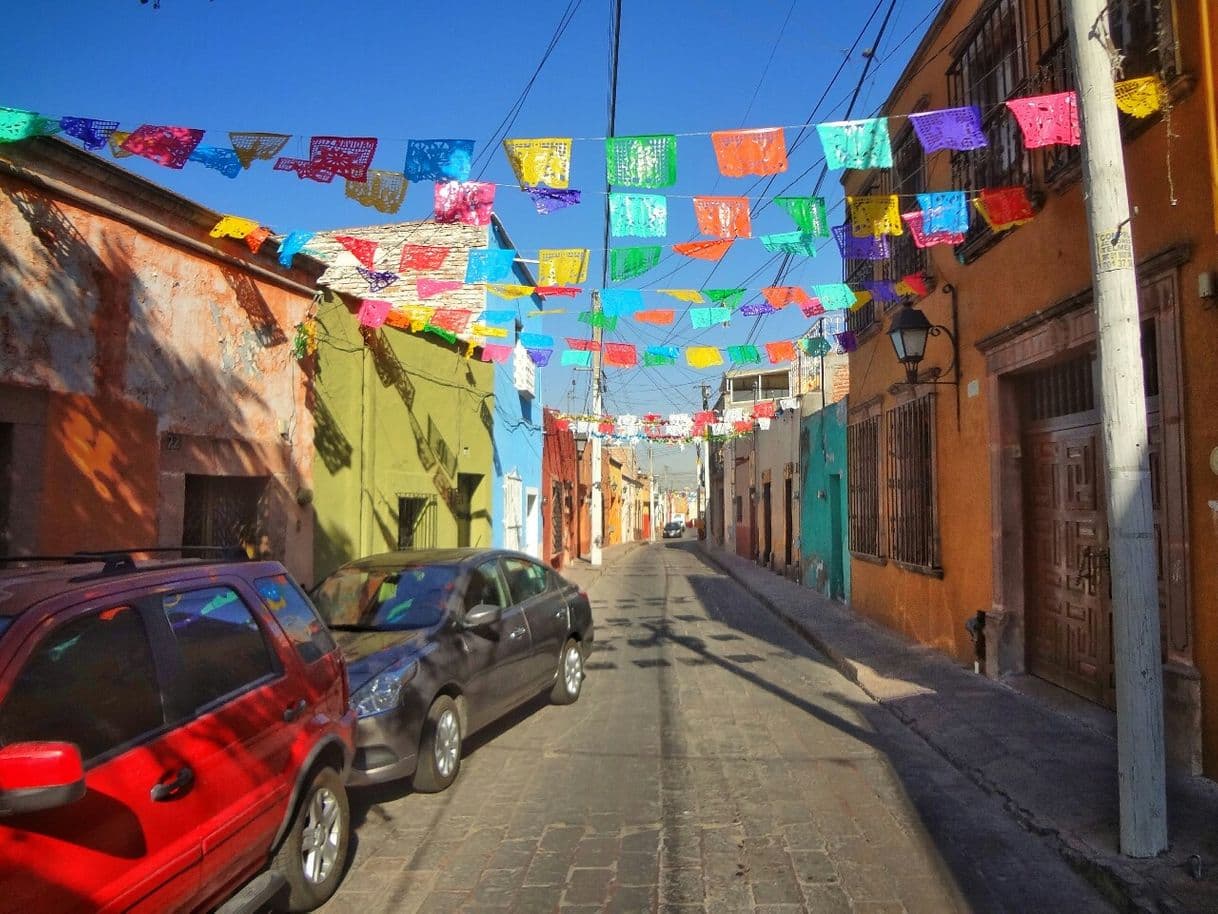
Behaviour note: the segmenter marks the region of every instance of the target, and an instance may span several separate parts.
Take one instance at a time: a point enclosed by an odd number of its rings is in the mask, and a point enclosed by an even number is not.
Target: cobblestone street
[[[619,551],[589,589],[596,620],[596,645],[580,702],[562,709],[540,699],[468,742],[460,778],[447,793],[421,796],[402,784],[351,792],[356,831],[352,865],[336,897],[324,910],[356,914],[476,911],[755,911],[782,912],[1109,911],[1095,891],[1037,839],[1011,822],[1000,807],[843,677],[734,582],[702,561],[691,542]]]

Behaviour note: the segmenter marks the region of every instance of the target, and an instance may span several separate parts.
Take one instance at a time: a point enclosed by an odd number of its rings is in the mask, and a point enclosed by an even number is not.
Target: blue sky
[[[285,155],[305,157],[312,134],[378,136],[374,167],[401,170],[407,138],[472,138],[485,147],[529,79],[567,8],[575,9],[570,24],[539,75],[507,136],[605,136],[609,26],[612,4],[606,0],[538,0],[526,6],[481,0],[441,5],[382,0],[242,2],[235,0],[163,0],[160,10],[133,0],[75,0],[65,3],[22,3],[6,11],[0,58],[0,104],[52,114],[118,119],[125,130],[148,122],[214,130],[203,143],[224,144],[230,129],[292,133]],[[721,2],[624,0],[616,132],[698,134],[740,127],[787,126],[841,118],[889,2]],[[257,219],[279,233],[426,218],[432,213],[432,186],[413,184],[398,215],[385,216],[345,198],[341,178],[329,186],[301,180],[260,161],[233,181],[193,163],[176,172],[133,157],[119,164],[214,209]],[[588,247],[594,252],[587,288],[599,286],[605,201],[603,142],[576,140],[570,186],[584,190],[584,204],[543,218],[519,190],[499,187],[495,208],[524,258],[535,258],[538,248]],[[707,135],[680,136],[677,186],[657,192],[669,194],[669,244],[696,236],[691,195],[749,195],[754,206],[777,193],[809,194],[820,171],[821,148],[812,130],[768,191],[752,178],[721,178]],[[606,371],[606,412],[678,412],[700,408],[700,384],[717,385],[721,370],[680,367]],[[656,268],[623,288],[769,286],[778,266],[755,239],[739,241],[717,267],[671,254]],[[626,319],[606,338],[638,344],[717,345],[795,338],[809,324],[793,307],[765,318],[735,318],[727,328],[693,331],[687,318],[672,328],[644,327]],[[932,18],[941,0],[899,0],[853,114],[866,117],[882,102]],[[542,369],[545,404],[581,411],[587,402],[588,374],[559,367]],[[568,307],[566,315],[529,320],[527,328],[561,337],[588,335],[574,314],[589,307],[588,293],[573,302],[553,298],[547,307]],[[839,281],[841,261],[832,245],[790,271],[785,285]],[[794,226],[772,205],[754,220],[754,234],[787,231]],[[497,147],[481,179],[515,183]],[[840,199],[839,174],[829,173],[821,189],[831,204]],[[843,60],[846,67],[814,118],[809,114]],[[686,307],[661,294],[646,293],[647,307]],[[857,52],[845,54],[874,10],[878,9]]]

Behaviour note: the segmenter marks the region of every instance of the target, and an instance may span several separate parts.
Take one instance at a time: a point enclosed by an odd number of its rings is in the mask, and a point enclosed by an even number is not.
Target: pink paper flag
[[[417,281],[416,286],[419,297],[424,299],[455,290],[463,287],[463,282],[456,280],[436,280],[421,276]]]
[[[901,217],[908,227],[917,248],[924,248],[935,245],[944,244],[955,245],[964,243],[966,237],[964,233],[945,231],[930,233],[924,232],[924,214],[920,210],[902,214]]]
[[[205,131],[173,126],[142,125],[129,135],[120,145],[124,151],[138,155],[166,167],[177,169],[182,169],[192,153],[202,140]]]
[[[496,188],[494,184],[478,182],[437,182],[434,189],[435,217],[437,222],[446,223],[460,222],[465,224],[484,227],[490,224]]]
[[[1005,104],[1011,110],[1019,124],[1027,148],[1037,148],[1055,144],[1080,146],[1081,138],[1077,97],[1074,91],[1008,100]]]
[[[501,364],[507,362],[513,352],[513,347],[508,345],[489,343],[484,343],[482,347],[481,360],[485,362],[492,362]]]
[[[371,328],[377,328],[384,325],[392,307],[392,303],[387,301],[373,300],[362,300],[358,316],[359,323],[363,326]]]

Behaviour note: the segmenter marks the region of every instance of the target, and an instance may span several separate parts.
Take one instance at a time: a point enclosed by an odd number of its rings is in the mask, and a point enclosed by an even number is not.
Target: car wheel
[[[424,723],[419,753],[419,760],[413,783],[414,789],[423,792],[439,792],[450,786],[459,774],[462,746],[462,739],[460,717],[456,703],[449,696],[440,696],[431,705]]]
[[[340,775],[333,768],[323,768],[316,774],[302,798],[287,833],[272,863],[272,869],[283,877],[288,887],[287,899],[280,898],[276,909],[293,912],[310,911],[324,903],[334,894],[342,877],[348,850],[351,822],[347,795]]]
[[[568,638],[560,655],[556,679],[551,692],[551,700],[557,704],[572,704],[579,698],[584,676],[583,656],[578,642]]]

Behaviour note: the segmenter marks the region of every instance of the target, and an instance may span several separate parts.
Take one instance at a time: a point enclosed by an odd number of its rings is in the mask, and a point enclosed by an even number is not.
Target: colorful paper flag
[[[636,348],[633,344],[617,343],[605,343],[603,353],[604,361],[607,366],[616,367],[634,367],[637,363],[637,353]]]
[[[800,304],[799,308],[804,317],[811,318],[824,314],[825,310],[818,299],[809,297],[808,301]]]
[[[230,143],[243,169],[248,169],[254,160],[269,160],[277,156],[292,136],[284,134],[251,132],[229,132]]]
[[[434,186],[435,216],[436,222],[447,223],[459,222],[465,224],[482,227],[490,224],[496,188],[494,184],[479,182],[438,182]]]
[[[763,247],[766,251],[773,253],[782,253],[805,256],[815,256],[817,252],[816,238],[812,235],[797,231],[791,232],[762,235],[760,239]]]
[[[719,348],[710,346],[702,346],[700,347],[689,347],[686,351],[686,359],[690,367],[697,368],[708,368],[723,364],[723,357]]]
[[[488,292],[500,298],[507,300],[514,300],[534,294],[535,288],[531,286],[517,284],[488,284],[486,288]]]
[[[699,291],[690,289],[660,289],[656,291],[669,296],[679,301],[697,304],[702,303],[703,299],[702,295]]]
[[[253,220],[231,215],[224,215],[209,232],[210,237],[216,238],[225,237],[237,239],[243,239],[252,231],[258,228],[259,223]]]
[[[1116,82],[1114,88],[1116,105],[1120,111],[1137,118],[1144,118],[1166,106],[1170,97],[1161,77],[1154,75]]]
[[[554,353],[554,348],[530,348],[526,347],[526,351],[535,365],[539,367],[544,367],[548,365]]]
[[[92,151],[96,151],[105,147],[109,138],[119,126],[119,122],[83,117],[62,117],[59,122],[60,129],[68,135],[80,140],[85,148]],[[0,138],[4,131],[0,128]]]
[[[785,287],[766,287],[761,290],[762,294],[770,305],[777,309],[783,308],[790,304],[802,305],[808,302],[808,295],[802,288],[795,286],[787,286]]]
[[[816,125],[825,154],[826,165],[831,169],[864,169],[892,167],[892,152],[886,117],[848,121],[824,123]]]
[[[624,289],[601,289],[599,297],[603,313],[614,317],[629,316],[643,309],[643,299],[640,290]]]
[[[707,298],[711,301],[726,307],[734,309],[739,306],[747,290],[743,288],[725,288],[721,289],[707,289],[703,290]]]
[[[486,338],[507,338],[509,334],[508,329],[503,327],[490,326],[483,323],[475,323],[470,326],[469,331],[470,335]]]
[[[965,233],[941,231],[932,233],[925,231],[924,222],[924,215],[920,210],[902,214],[902,218],[908,225],[916,247],[921,249],[940,244],[956,245],[964,243],[966,237]]]
[[[855,299],[849,310],[856,311],[865,305],[873,301],[873,296],[869,291],[863,290],[854,290]]]
[[[397,213],[403,203],[407,192],[408,182],[403,173],[371,168],[364,183],[347,179],[345,183],[345,195],[366,207],[372,208],[387,214]]]
[[[458,280],[438,280],[428,277],[418,277],[416,284],[417,295],[422,299],[427,299],[463,288],[463,283]]]
[[[571,286],[584,282],[587,278],[589,250],[580,248],[544,249],[539,250],[538,283],[545,286]]]
[[[278,255],[279,263],[285,267],[289,267],[295,254],[300,253],[314,236],[315,232],[305,231],[292,231],[280,242]]]
[[[484,311],[481,315],[481,319],[483,323],[494,324],[506,324],[511,323],[517,318],[517,311],[513,309],[494,309]]]
[[[802,338],[799,343],[805,354],[813,358],[822,357],[832,351],[832,346],[825,338],[818,336]]]
[[[967,233],[969,226],[967,199],[964,191],[949,191],[933,193],[917,193],[918,206],[922,214],[922,229],[929,234],[944,232]]]
[[[824,198],[819,196],[799,197],[780,196],[774,198],[773,202],[782,208],[794,222],[801,233],[820,238],[826,238],[830,235]]]
[[[492,362],[498,364],[506,363],[512,355],[514,347],[510,345],[490,343],[486,343],[482,347],[481,361]]]
[[[1077,146],[1081,144],[1081,137],[1077,97],[1074,91],[1006,100],[1005,104],[1015,117],[1023,134],[1025,147],[1031,149],[1057,144]]]
[[[424,140],[408,140],[404,169],[406,179],[411,181],[462,182],[468,181],[472,166],[474,146],[473,139],[428,139]]]
[[[690,309],[689,314],[694,329],[705,329],[718,324],[729,323],[731,316],[731,309],[722,307]]]
[[[679,354],[679,349],[675,346],[648,346],[644,353],[644,365],[649,367],[675,365]]]
[[[1003,231],[1026,223],[1032,220],[1035,214],[1024,187],[1018,186],[1006,188],[992,188],[982,189],[978,197],[973,200],[975,207],[993,231]]]
[[[856,351],[858,347],[857,337],[854,331],[847,330],[835,334],[835,339],[838,345],[844,352],[848,353]]]
[[[771,364],[777,364],[794,360],[795,356],[795,351],[794,342],[789,341],[778,341],[764,343],[768,359]],[[773,410],[773,402],[768,404],[771,411]]]
[[[369,288],[369,292],[377,292],[395,283],[399,278],[398,274],[388,271],[374,271],[361,266],[356,268],[357,272],[368,282]]]
[[[520,343],[527,348],[546,348],[554,346],[554,339],[551,335],[536,333],[521,333],[519,336]]]
[[[475,248],[468,251],[467,267],[464,282],[471,283],[500,282],[511,277],[517,252],[513,249],[491,248]]]
[[[601,347],[600,343],[594,340],[574,338],[566,338],[566,343],[570,349],[592,352],[599,352]]]
[[[874,300],[884,303],[897,303],[900,299],[900,295],[896,292],[895,283],[891,280],[868,280],[861,283],[864,288],[872,294]]]
[[[920,298],[929,294],[929,288],[924,277],[918,273],[913,273],[905,276],[897,282],[896,287],[897,291],[902,295],[914,295]]]
[[[749,201],[747,197],[694,197],[693,202],[699,233],[725,239],[733,239],[737,237],[751,237],[751,225],[749,209]]]
[[[370,269],[375,269],[375,259],[379,243],[374,240],[356,238],[351,236],[340,235],[333,238],[338,243],[354,256],[361,264]]]
[[[712,132],[711,137],[720,173],[727,177],[742,177],[748,175],[764,176],[786,172],[788,164],[783,128],[754,129]]]
[[[361,302],[358,314],[358,320],[361,326],[372,328],[377,328],[383,325],[392,307],[391,302],[366,299]]]
[[[757,345],[743,344],[741,345],[727,346],[728,356],[732,364],[756,364],[761,362],[761,356]]]
[[[15,142],[32,137],[57,133],[61,129],[59,120],[44,117],[34,112],[0,106],[0,143]],[[202,138],[202,130],[198,136]]]
[[[565,350],[561,354],[560,365],[584,368],[590,368],[592,360],[592,353],[587,351]]]
[[[851,216],[851,232],[857,237],[903,234],[901,215],[899,211],[899,198],[895,195],[879,195],[875,196],[846,196]]]
[[[572,149],[572,138],[549,137],[526,139],[505,139],[502,144],[507,159],[519,184],[525,188],[546,185],[551,188],[564,189],[568,187]]]
[[[443,265],[450,251],[448,247],[421,245],[413,244],[405,244],[401,250],[399,272],[414,271],[424,272],[437,270]]]
[[[832,233],[836,241],[841,257],[846,260],[880,260],[887,259],[890,255],[890,249],[887,235],[858,237],[852,232],[850,223],[832,227]]]
[[[526,194],[532,199],[536,210],[541,215],[548,215],[574,205],[578,205],[581,201],[581,192],[577,190],[555,189],[539,187],[525,189]]]
[[[108,142],[112,156],[117,159],[129,157],[132,153],[122,148],[122,145],[131,134],[127,132],[115,130],[109,137]],[[0,135],[3,131],[2,125],[0,125]]]
[[[168,168],[181,169],[189,159],[190,155],[200,143],[204,135],[204,130],[172,126],[141,125],[122,142],[122,147],[125,151],[142,157]],[[4,130],[0,128],[0,136]]]
[[[675,135],[647,135],[639,136],[609,137],[605,141],[607,183],[612,185],[655,188],[672,186],[676,181],[677,144]]]
[[[982,124],[980,111],[975,105],[955,108],[935,110],[908,115],[926,154],[945,149],[963,151],[986,147],[988,143]]]
[[[612,331],[616,329],[619,318],[614,315],[609,315],[602,311],[587,311],[579,314],[576,320],[594,327],[599,327],[605,330]]]
[[[609,196],[609,210],[611,233],[612,237],[664,237],[667,233],[667,198],[660,195],[611,192]]]
[[[583,292],[582,288],[575,286],[536,286],[533,291],[539,296],[544,298],[551,297],[559,297],[574,298]]]
[[[774,306],[767,302],[756,302],[744,305],[740,310],[740,315],[748,317],[759,317],[779,312]]]
[[[811,286],[813,294],[819,301],[826,311],[847,310],[852,306],[855,300],[854,292],[845,283],[831,283]]]
[[[200,144],[189,154],[188,161],[196,162],[233,180],[240,174],[242,167],[235,151],[228,147],[218,147]]]
[[[431,319],[431,326],[456,334],[464,333],[472,319],[473,315],[471,310],[440,308],[435,311]]]
[[[776,404],[772,401],[757,402],[753,404],[752,411],[754,418],[773,418],[776,411]],[[785,359],[775,359],[771,353],[771,347],[783,345],[779,343],[766,343],[767,354],[771,363],[777,363]]]
[[[720,241],[700,241],[672,244],[672,250],[676,253],[693,258],[711,261],[719,261],[733,244],[732,240],[724,240]]]
[[[364,181],[377,146],[377,138],[371,137],[313,136],[310,141],[310,158],[305,160],[284,157],[276,160],[274,170],[295,172],[299,178],[313,180],[320,183],[330,183],[336,175],[357,181]]]
[[[668,309],[652,309],[637,312],[633,315],[635,320],[642,323],[646,323],[658,325],[670,325],[674,322],[675,316],[675,311]]]
[[[614,282],[627,280],[641,276],[660,263],[662,252],[661,246],[633,246],[624,248],[610,249],[610,277]]]

